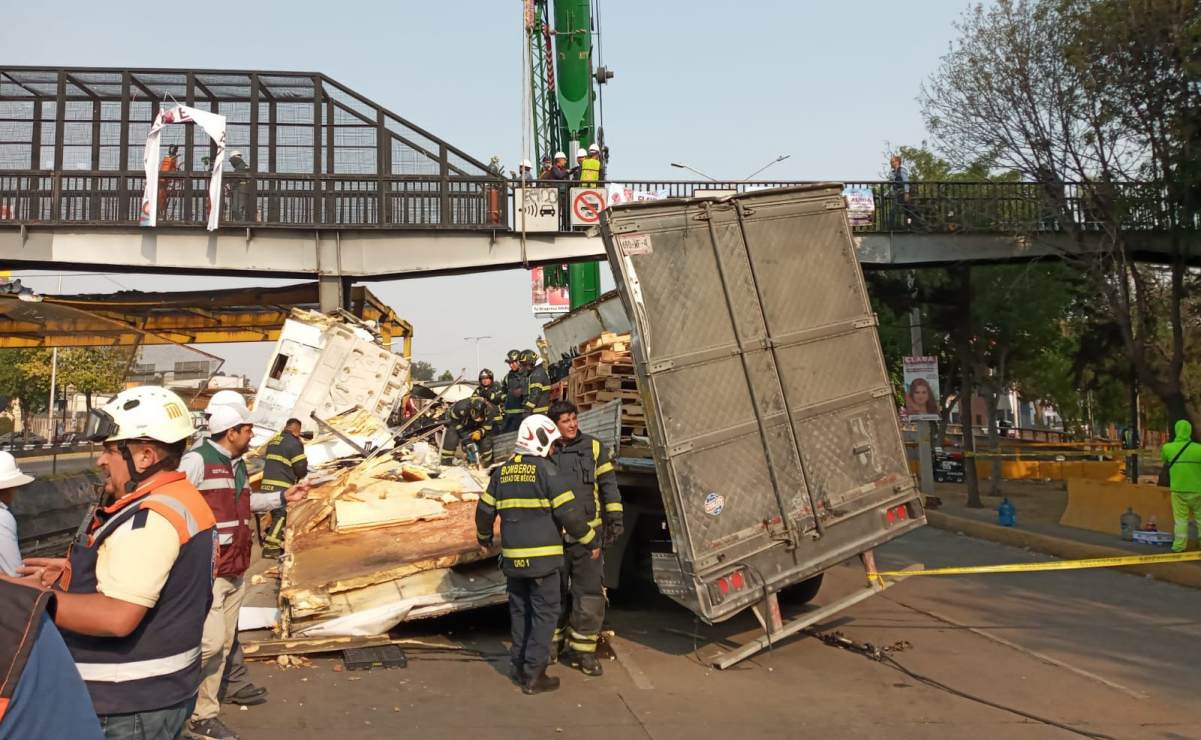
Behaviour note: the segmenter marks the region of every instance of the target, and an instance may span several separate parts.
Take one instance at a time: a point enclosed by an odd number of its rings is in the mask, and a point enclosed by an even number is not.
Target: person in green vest
[[[581,159],[579,163],[579,178],[585,187],[590,187],[596,184],[603,179],[602,172],[602,165],[600,151],[599,147],[595,143],[588,148],[585,158]]]
[[[1164,464],[1169,465],[1170,495],[1174,523],[1172,552],[1182,552],[1188,547],[1189,519],[1201,523],[1201,446],[1193,442],[1191,421],[1181,419],[1175,423],[1175,439],[1163,445],[1161,453]]]

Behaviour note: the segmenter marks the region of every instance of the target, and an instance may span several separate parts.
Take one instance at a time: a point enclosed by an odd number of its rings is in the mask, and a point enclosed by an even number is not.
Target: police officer
[[[121,391],[107,405],[90,413],[86,437],[104,444],[97,461],[104,478],[103,504],[96,512],[86,537],[72,544],[68,559],[28,558],[21,572],[48,586],[56,583],[65,591],[56,595],[54,618],[84,680],[106,737],[178,737],[188,718],[201,677],[202,630],[210,599],[217,522],[201,494],[176,468],[193,429],[187,406],[175,393],[159,387],[144,386]]]
[[[508,352],[506,358],[509,367],[509,371],[503,381],[504,400],[503,404],[504,424],[502,432],[515,432],[526,415],[526,395],[528,391],[528,375],[522,368],[521,359],[522,351],[514,349]]]
[[[549,418],[555,422],[561,436],[551,457],[564,477],[570,479],[576,499],[581,502],[591,527],[597,530],[605,547],[613,543],[623,533],[623,507],[609,450],[597,439],[579,430],[576,406],[568,401],[557,401],[551,405]],[[563,569],[561,573],[563,609],[553,641],[562,662],[591,676],[600,676],[603,670],[595,655],[606,606],[603,584],[603,560],[593,558],[591,549],[575,542],[568,536]]]
[[[307,475],[308,467],[304,444],[300,437],[302,425],[299,419],[289,418],[281,432],[270,439],[265,452],[263,476],[260,486],[262,492],[286,491]],[[271,527],[264,539],[263,556],[268,558],[279,557],[283,551],[283,530],[286,520],[286,507],[280,507],[271,511]]]
[[[513,679],[526,695],[558,689],[559,679],[546,676],[552,636],[560,611],[560,575],[564,551],[561,530],[565,530],[582,547],[592,547],[594,558],[599,558],[599,541],[570,487],[547,457],[559,433],[556,425],[543,415],[532,415],[523,421],[518,433],[515,454],[508,462],[494,470],[487,489],[480,498],[475,515],[478,541],[483,548],[491,548],[496,517],[501,517],[501,568],[507,577],[511,623]]]
[[[495,383],[493,374],[490,369],[486,368],[480,371],[478,378],[478,385],[472,394],[484,399],[501,410],[504,406],[505,392],[499,385]]]
[[[477,396],[462,399],[453,404],[447,413],[447,426],[442,445],[440,463],[445,466],[453,463],[455,453],[460,445],[475,444],[479,452],[479,463],[486,468],[491,466],[493,454],[493,431],[499,412],[492,404]]]
[[[533,349],[528,349],[521,352],[520,357],[522,368],[528,378],[525,407],[527,413],[545,415],[549,410],[549,403],[551,382],[544,365],[540,364],[534,366],[538,359],[538,355]]]

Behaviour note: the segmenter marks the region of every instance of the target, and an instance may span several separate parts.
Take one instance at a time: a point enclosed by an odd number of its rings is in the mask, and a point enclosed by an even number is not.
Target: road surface
[[[552,669],[565,683],[559,693],[525,697],[505,678],[507,618],[502,608],[416,625],[409,633],[445,636],[483,654],[410,651],[407,669],[341,672],[340,660],[319,657],[310,668],[282,669],[271,663],[251,663],[254,681],[271,689],[269,704],[224,715],[247,738],[502,738],[653,738],[657,740],[707,738],[1046,738],[1095,737],[1183,739],[1201,737],[1201,592],[1112,571],[1064,571],[1051,573],[910,579],[846,612],[820,629],[881,646],[901,645],[894,659],[912,674],[810,637],[796,638],[724,672],[700,665],[694,656],[720,642],[749,635],[755,623],[747,615],[715,627],[698,624],[691,614],[662,600],[612,610],[607,624],[617,632],[604,677],[589,679],[560,666]],[[1043,556],[926,527],[879,551],[881,568],[922,561],[928,566],[1045,560]],[[858,584],[850,568],[829,575],[818,603]],[[1068,730],[951,693],[962,692],[1072,728]],[[946,685],[934,688],[920,676]]]

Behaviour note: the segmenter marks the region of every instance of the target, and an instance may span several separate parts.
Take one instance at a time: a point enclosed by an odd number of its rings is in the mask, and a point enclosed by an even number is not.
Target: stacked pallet
[[[615,400],[622,400],[622,437],[627,440],[632,436],[646,436],[646,426],[644,410],[642,406],[629,347],[629,334],[605,333],[579,346],[579,355],[573,359],[568,381],[568,395],[581,411]]]

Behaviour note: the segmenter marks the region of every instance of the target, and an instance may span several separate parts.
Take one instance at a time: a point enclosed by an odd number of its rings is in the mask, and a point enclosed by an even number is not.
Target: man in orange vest
[[[237,631],[238,616],[245,592],[243,575],[250,563],[252,543],[252,513],[270,511],[304,498],[308,485],[302,482],[283,491],[251,494],[245,462],[240,459],[250,445],[253,427],[245,407],[239,404],[210,406],[207,438],[183,456],[179,468],[196,487],[210,507],[216,520],[218,547],[211,605],[204,623],[202,649],[204,666],[202,679],[189,728],[190,736],[215,740],[229,740],[237,738],[219,718],[221,677]]]
[[[84,681],[106,737],[178,737],[191,713],[201,675],[201,636],[211,594],[216,529],[213,514],[198,491],[176,469],[193,429],[186,403],[170,390],[148,386],[124,390],[89,416],[87,438],[104,444],[97,463],[104,477],[104,499],[83,539],[73,544],[67,558],[29,558],[19,572],[38,585],[58,587],[54,617]]]

